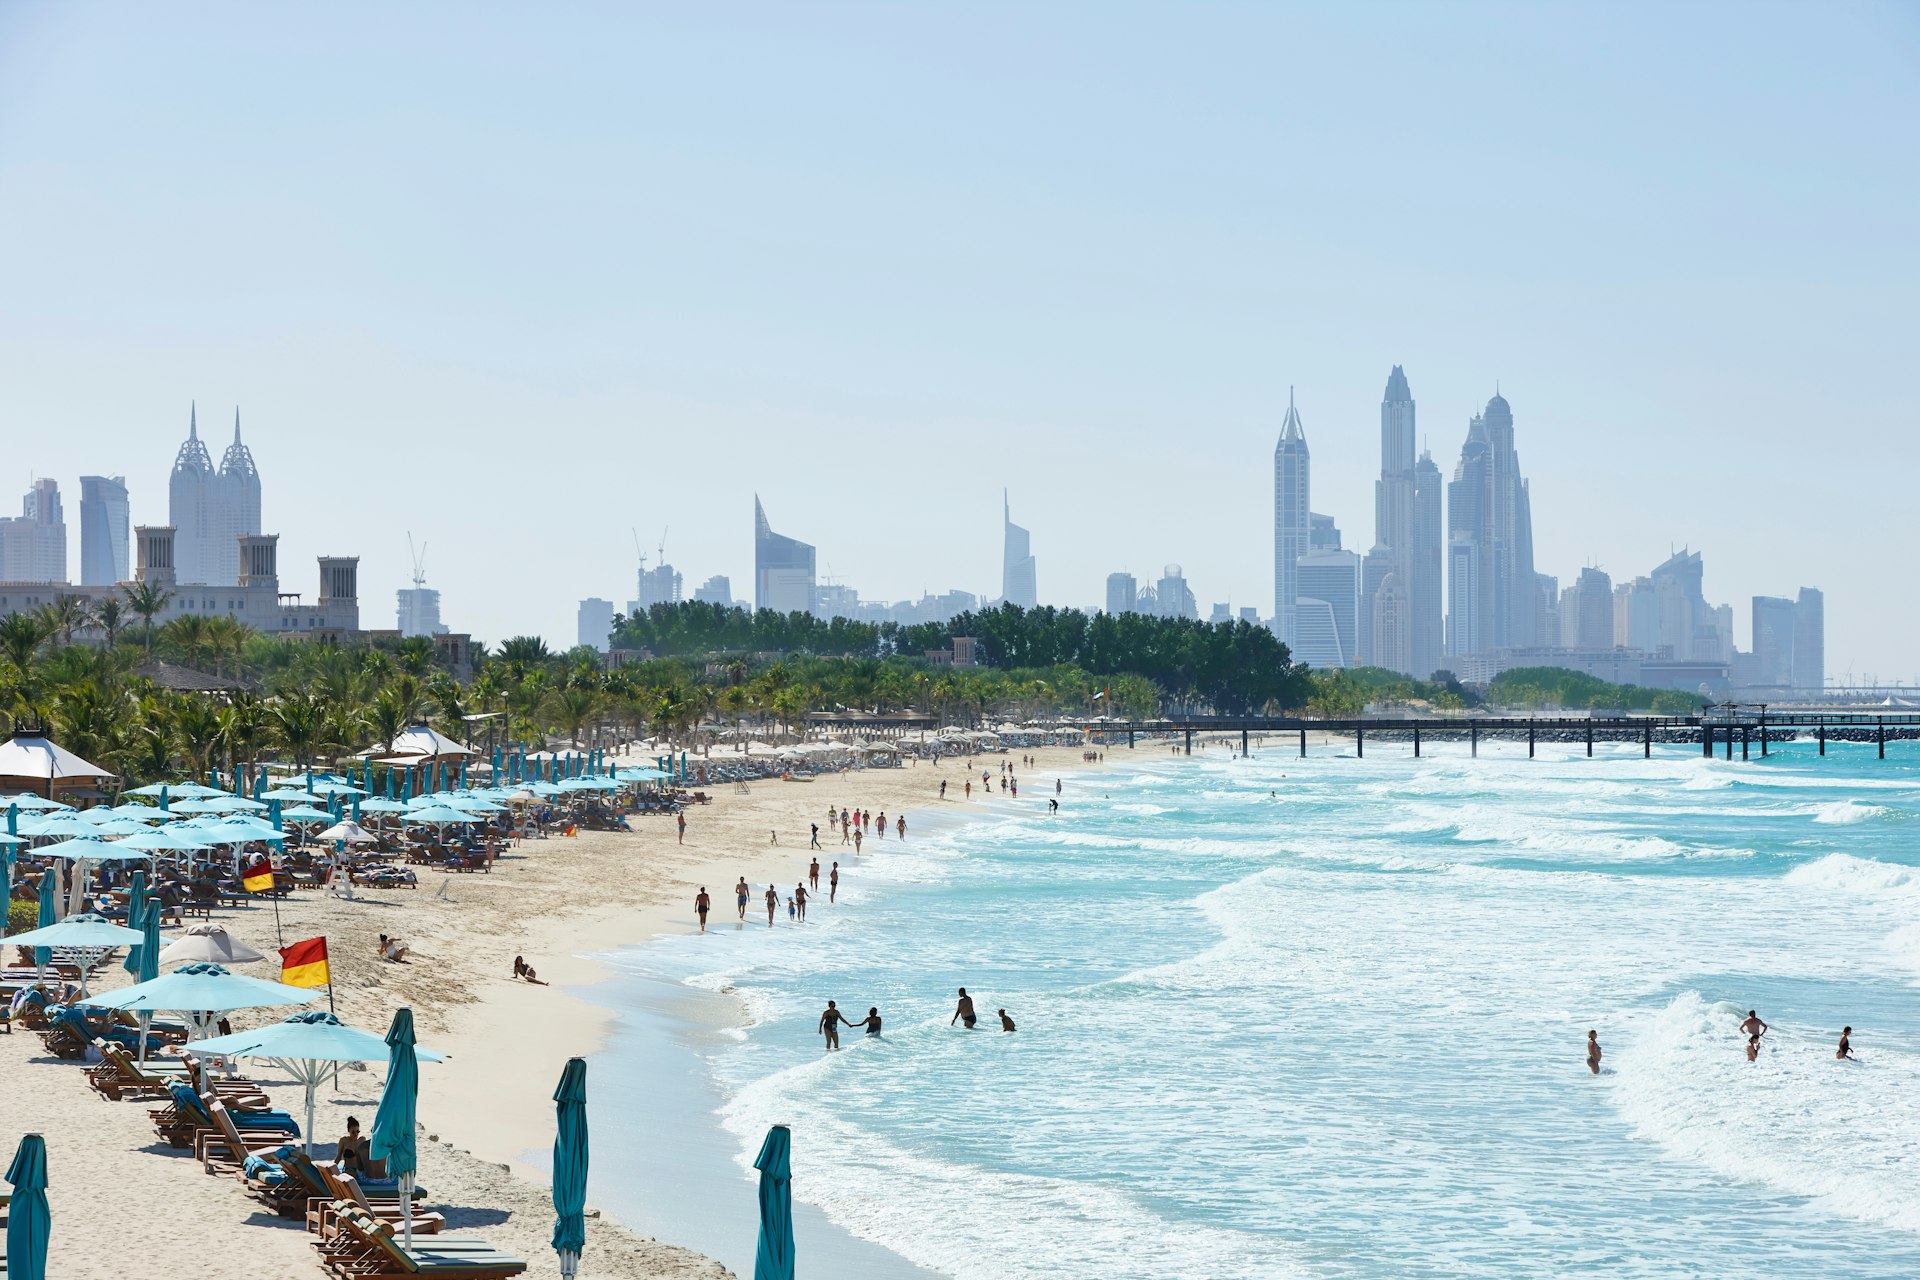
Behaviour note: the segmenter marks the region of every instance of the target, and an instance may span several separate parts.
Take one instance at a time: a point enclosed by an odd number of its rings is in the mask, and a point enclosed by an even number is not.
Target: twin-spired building
[[[260,534],[262,518],[260,476],[252,455],[242,441],[238,409],[235,413],[233,440],[224,453],[217,471],[206,446],[197,435],[197,408],[191,407],[189,436],[178,451],[169,483],[169,515],[174,534],[175,569],[181,581],[218,586],[236,585],[241,575],[239,538]]]

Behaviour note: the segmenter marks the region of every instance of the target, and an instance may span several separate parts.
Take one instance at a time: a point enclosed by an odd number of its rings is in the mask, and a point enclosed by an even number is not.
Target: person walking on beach
[[[1592,1074],[1596,1075],[1600,1074],[1600,1065],[1602,1057],[1602,1050],[1597,1038],[1597,1030],[1589,1029],[1586,1048],[1587,1052],[1586,1060]]]
[[[795,901],[790,895],[787,900],[787,907],[789,915],[790,924],[797,922],[797,914]]]
[[[1056,795],[1061,794],[1062,790],[1062,784],[1061,780],[1057,778],[1056,781]]]
[[[840,825],[842,840],[843,845],[851,844],[852,840],[853,830],[851,822],[847,820],[843,812],[843,819]]]
[[[878,1012],[877,1007],[870,1007],[869,1014],[857,1024],[865,1028],[865,1034],[870,1037],[876,1037],[881,1034],[882,1024],[882,1019]]]
[[[939,786],[939,799],[944,800],[947,788],[947,781],[942,779]]]
[[[840,1048],[839,1039],[839,1029],[841,1025],[854,1026],[861,1025],[845,1018],[834,1001],[829,1000],[826,1007],[819,1020],[818,1029],[825,1038],[827,1052],[836,1051]]]
[[[876,829],[878,838],[884,839],[887,827],[887,823],[886,816],[883,809],[879,816]]]
[[[837,900],[837,890],[839,879],[838,861],[832,864],[829,881],[830,889],[830,904]]]
[[[1851,1026],[1843,1027],[1836,1054],[1836,1060],[1857,1060],[1852,1051],[1850,1043]]]
[[[770,846],[777,846],[778,842],[777,835],[777,829],[770,829]]]
[[[965,783],[964,793],[966,799],[970,800],[971,794],[971,782],[970,779]]]
[[[699,922],[699,931],[703,934],[706,930],[706,923],[711,904],[709,894],[703,885],[695,898],[695,907]]]
[[[683,811],[677,815],[678,843],[683,845],[687,824],[685,815]]]
[[[810,884],[817,894],[819,878],[819,870],[818,859],[814,858],[810,864],[808,875],[808,879]]]
[[[977,1020],[973,1000],[968,994],[965,988],[958,988],[958,1001],[955,1013],[950,1020],[950,1027],[957,1021],[964,1020],[964,1026],[970,1030],[976,1028]]]
[[[863,841],[863,834],[861,830],[856,828],[853,842],[856,855],[860,852]]]
[[[735,887],[739,920],[743,921],[750,893],[749,887],[743,875]]]
[[[804,884],[797,884],[794,899],[798,908],[798,920],[804,923],[806,916],[807,891]]]
[[[775,887],[770,883],[765,895],[769,928],[775,927],[776,915],[779,904],[779,896]]]
[[[810,848],[815,849],[822,848],[818,839],[818,824],[814,822],[811,826],[811,831]]]
[[[903,814],[897,817],[897,821],[896,832],[899,839],[904,840],[907,827],[906,820]]]

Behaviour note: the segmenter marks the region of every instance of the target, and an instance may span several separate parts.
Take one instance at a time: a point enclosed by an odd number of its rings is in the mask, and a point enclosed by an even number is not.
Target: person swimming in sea
[[[1587,1056],[1586,1060],[1592,1074],[1598,1075],[1603,1054],[1601,1047],[1597,1039],[1597,1029],[1590,1029],[1588,1033],[1587,1046]]]
[[[870,1007],[869,1013],[864,1019],[852,1024],[864,1027],[866,1035],[870,1037],[881,1036],[882,1018],[876,1007]]]
[[[958,1001],[955,1014],[950,1019],[950,1027],[957,1021],[964,1020],[964,1026],[970,1030],[976,1028],[977,1018],[973,1001],[963,986],[958,991]]]
[[[1757,1061],[1760,1045],[1760,1033],[1754,1033],[1749,1036],[1746,1048],[1746,1057],[1749,1062]]]
[[[1836,1059],[1858,1061],[1852,1051],[1850,1042],[1851,1026],[1845,1026],[1841,1035],[1836,1052]]]
[[[1003,1032],[1013,1032],[1017,1030],[1014,1020],[1009,1016],[1006,1010],[1003,1008],[997,1011]]]

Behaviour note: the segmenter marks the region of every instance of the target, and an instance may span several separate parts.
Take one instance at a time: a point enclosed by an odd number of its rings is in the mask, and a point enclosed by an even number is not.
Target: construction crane
[[[413,567],[412,581],[416,589],[423,588],[425,584],[424,569],[424,559],[427,544],[423,541],[416,551],[411,533],[409,530],[408,535],[410,555]]]
[[[630,527],[635,547],[640,570],[644,572],[646,564],[646,558],[638,538],[637,527]]]

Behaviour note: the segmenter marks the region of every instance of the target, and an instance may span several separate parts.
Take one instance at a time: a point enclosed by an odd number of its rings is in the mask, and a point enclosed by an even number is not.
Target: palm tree
[[[151,657],[154,618],[163,612],[174,597],[174,592],[162,588],[153,583],[142,581],[123,587],[127,608],[143,620],[143,646],[147,657]]]
[[[316,750],[325,731],[324,706],[319,697],[313,693],[295,690],[281,695],[273,701],[268,712],[269,721],[276,737],[298,765],[310,768]]]
[[[201,696],[193,695],[180,698],[172,708],[172,728],[187,757],[190,771],[196,780],[205,777],[214,752],[220,743],[224,727],[219,713],[211,702]]]
[[[90,620],[85,597],[71,594],[61,594],[51,603],[43,607],[44,622],[49,635],[59,634],[63,645],[72,645],[75,631],[85,627]]]
[[[113,597],[107,597],[94,606],[92,613],[93,622],[104,632],[106,647],[110,650],[116,646],[119,632],[125,624],[127,611],[121,600]]]
[[[596,715],[600,704],[600,693],[590,688],[579,685],[571,685],[554,695],[551,702],[552,714],[576,746],[581,745],[581,734],[586,723]]]

